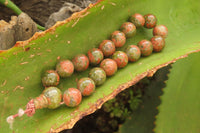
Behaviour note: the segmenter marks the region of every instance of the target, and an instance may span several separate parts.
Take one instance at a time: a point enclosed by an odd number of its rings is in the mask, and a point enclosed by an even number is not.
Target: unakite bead
[[[69,60],[63,60],[59,62],[58,62],[56,66],[56,69],[59,75],[64,78],[66,77],[70,77],[73,73],[74,71],[74,67],[73,63]]]
[[[125,53],[127,54],[128,58],[128,59],[130,62],[134,62],[138,60],[140,58],[141,54],[141,52],[138,46],[134,45],[130,45],[126,48]]]
[[[89,73],[89,78],[91,78],[95,83],[95,85],[102,85],[106,80],[106,73],[105,72],[102,68],[96,67],[92,69],[91,69]]]
[[[78,89],[74,88],[69,88],[64,92],[63,96],[63,100],[65,104],[69,107],[73,107],[77,106],[81,103],[82,97],[81,93]]]
[[[89,60],[87,56],[83,54],[79,54],[75,56],[72,60],[74,67],[75,70],[79,72],[83,71],[87,69],[89,65]]]
[[[48,108],[53,109],[54,109],[60,106],[60,103],[62,98],[62,94],[60,90],[61,89],[59,89],[56,87],[50,87],[46,88],[43,92],[43,93],[46,98],[48,102]]]
[[[114,75],[117,71],[117,63],[112,59],[106,58],[108,59],[105,59],[101,62],[100,67],[106,72],[106,76],[110,76]]]
[[[105,57],[111,56],[115,51],[115,44],[110,40],[104,40],[100,43],[99,48],[103,53]]]
[[[145,21],[144,17],[140,14],[138,13],[134,13],[136,14],[131,15],[130,19],[129,19],[137,28],[140,27],[144,26],[145,22]]]
[[[125,67],[128,63],[128,57],[126,53],[122,51],[117,51],[113,54],[112,58],[117,64],[118,68],[122,68]]]
[[[114,43],[116,48],[117,47],[121,47],[125,44],[126,40],[125,34],[123,32],[119,31],[114,31],[111,35],[111,39]]]
[[[158,52],[162,51],[162,50],[165,46],[165,41],[163,37],[159,36],[155,36],[151,38],[151,41],[153,46],[153,50],[154,52]]]
[[[153,35],[156,36],[163,36],[161,37],[166,38],[168,35],[168,30],[166,26],[162,25],[157,25],[153,30]]]
[[[103,59],[104,57],[103,53],[100,49],[94,48],[93,48],[89,50],[87,54],[88,54],[89,61],[91,65],[96,65],[100,63]]]
[[[145,22],[144,27],[148,28],[149,29],[154,28],[155,27],[157,23],[157,19],[156,16],[155,16],[152,14],[147,14],[145,15],[144,16]]]
[[[141,55],[144,56],[148,56],[152,53],[153,49],[153,46],[151,42],[147,40],[141,40],[137,45],[139,48],[141,52]]]
[[[52,70],[48,70],[43,74],[42,79],[43,86],[47,87],[50,86],[57,86],[59,83],[59,78],[60,80],[58,73],[56,71]]]
[[[136,27],[133,23],[129,22],[126,22],[122,24],[120,28],[120,30],[124,33],[127,38],[133,37],[136,33]]]
[[[85,77],[83,78],[82,78],[78,81],[77,86],[77,90],[78,88],[83,96],[88,96],[92,94],[95,90],[95,83],[94,82],[91,78]]]

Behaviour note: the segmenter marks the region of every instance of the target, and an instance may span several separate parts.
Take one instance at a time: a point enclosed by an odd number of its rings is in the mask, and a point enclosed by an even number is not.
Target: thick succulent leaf
[[[139,0],[104,0],[94,5],[79,13],[74,14],[71,18],[63,22],[57,23],[57,25],[44,32],[36,34],[30,40],[23,42],[18,42],[15,47],[6,51],[0,53],[0,105],[1,109],[0,112],[1,116],[0,121],[0,132],[36,132],[59,131],[70,128],[80,119],[84,116],[90,114],[100,107],[106,101],[112,98],[122,90],[134,84],[144,77],[152,75],[156,70],[185,56],[190,53],[200,51],[200,40],[199,36],[200,32],[200,21],[199,17],[200,11],[198,0],[191,0],[193,1],[184,0],[181,2],[172,0],[168,1],[152,0],[147,0],[143,1]],[[6,117],[17,112],[19,107],[24,108],[27,102],[40,94],[44,88],[41,83],[41,74],[47,69],[54,69],[58,57],[70,59],[77,54],[85,53],[90,49],[98,46],[101,41],[108,38],[113,31],[118,29],[123,22],[127,21],[129,16],[137,12],[143,14],[152,13],[156,15],[159,21],[158,23],[166,25],[169,30],[169,36],[166,41],[166,48],[160,53],[155,53],[149,57],[142,58],[136,63],[130,63],[126,68],[119,70],[115,76],[108,78],[105,84],[97,88],[95,94],[84,99],[78,108],[70,108],[63,106],[54,110],[45,109],[37,110],[35,115],[32,117],[25,116],[21,118],[17,118],[12,130],[11,130],[6,122]],[[66,79],[62,79],[59,88],[63,91],[69,87],[76,87],[76,80],[87,75],[89,70],[81,73],[76,73],[71,77]],[[148,30],[143,28],[137,31],[136,37],[128,39],[126,45],[122,49],[131,44],[135,44],[142,39],[150,39],[152,36],[152,30]]]
[[[157,71],[148,86],[144,88],[145,90],[145,92],[142,98],[142,103],[138,109],[132,112],[132,113],[129,118],[126,119],[125,123],[124,123],[120,126],[119,131],[121,133],[153,133],[155,117],[156,116],[158,112],[157,108],[161,101],[159,97],[163,94],[162,90],[165,85],[164,80],[165,82],[167,78],[167,74],[169,71],[169,67],[165,67]]]
[[[199,122],[200,124],[200,114],[199,116],[200,108],[200,95],[199,91],[200,87],[199,88],[200,68],[200,63],[199,61],[200,57],[200,53],[196,53],[189,56],[189,57],[179,61],[174,64],[169,75],[169,79],[166,83],[166,88],[164,88],[164,94],[161,98],[162,103],[159,107],[159,113],[157,117],[156,124],[155,132],[158,133],[175,133],[179,132],[184,133],[199,133],[200,129]]]

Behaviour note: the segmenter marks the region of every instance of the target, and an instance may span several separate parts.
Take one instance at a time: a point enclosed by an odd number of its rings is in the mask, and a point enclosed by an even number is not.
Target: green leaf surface
[[[156,124],[155,132],[158,133],[199,133],[200,131],[200,125],[199,127],[200,119],[200,114],[199,116],[200,108],[200,95],[199,91],[200,87],[199,88],[200,68],[200,63],[199,61],[200,57],[200,53],[196,53],[189,56],[189,57],[182,60],[176,62],[173,66],[169,75],[169,79],[166,83],[166,87],[164,90],[164,95],[161,97],[162,103],[159,107],[159,113],[157,117]]]
[[[164,80],[165,82],[167,78],[167,74],[169,71],[169,67],[165,67],[157,71],[153,77],[150,81],[151,81],[148,86],[144,88],[144,91],[145,93],[142,98],[142,103],[138,109],[132,112],[132,113],[129,118],[126,119],[125,123],[122,124],[119,129],[119,133],[153,133],[155,117],[156,116],[158,112],[157,108],[160,103],[160,99],[159,97],[163,94],[162,90],[165,85]]]
[[[37,132],[58,131],[72,127],[76,121],[100,108],[104,102],[112,98],[118,93],[129,86],[134,84],[144,77],[162,67],[190,53],[200,51],[200,40],[199,36],[200,32],[200,21],[199,17],[200,13],[200,5],[198,4],[198,0],[184,0],[180,2],[172,0],[167,1],[153,0],[104,0],[80,13],[50,29],[43,33],[36,34],[31,40],[19,43],[11,49],[0,53],[0,126],[0,132],[13,132],[17,133],[26,132]],[[83,99],[82,103],[76,108],[70,108],[63,106],[55,110],[45,109],[37,110],[35,115],[31,117],[24,116],[15,120],[12,131],[6,121],[6,119],[9,115],[17,113],[19,108],[25,108],[26,103],[31,99],[40,95],[44,88],[41,83],[41,76],[44,71],[48,69],[54,69],[58,58],[65,59],[72,59],[76,54],[85,53],[90,49],[98,46],[102,40],[109,38],[111,33],[119,28],[122,23],[128,20],[129,16],[135,12],[143,14],[152,13],[158,17],[158,24],[163,24],[167,26],[170,34],[166,40],[166,48],[160,53],[155,53],[149,57],[141,58],[137,63],[130,63],[125,68],[118,71],[115,76],[108,78],[105,84],[97,88],[95,92],[92,96]],[[137,35],[134,37],[127,40],[126,46],[122,47],[122,51],[127,45],[136,44],[142,39],[150,39],[152,36],[152,30],[142,28],[137,30]],[[76,87],[76,83],[77,79],[88,75],[89,69],[87,71],[80,73],[74,73],[72,77],[66,79],[62,79],[59,88],[63,91],[69,87]]]

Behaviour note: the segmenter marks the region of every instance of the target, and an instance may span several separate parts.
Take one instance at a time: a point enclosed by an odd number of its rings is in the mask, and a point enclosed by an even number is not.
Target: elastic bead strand
[[[45,87],[49,87],[44,90],[42,94],[35,98],[30,100],[27,104],[25,110],[19,108],[18,113],[7,117],[7,121],[10,125],[11,129],[15,118],[17,117],[21,117],[25,114],[30,117],[35,114],[36,109],[48,108],[53,109],[65,104],[70,107],[74,107],[79,105],[82,100],[82,96],[88,96],[92,94],[95,90],[96,86],[101,85],[106,81],[106,76],[112,76],[117,72],[118,68],[122,68],[126,66],[130,62],[134,62],[139,60],[140,56],[149,56],[154,49],[154,52],[160,52],[164,48],[165,44],[165,39],[168,34],[168,29],[164,25],[160,25],[156,26],[157,22],[157,18],[151,14],[144,15],[144,17],[140,14],[136,13],[129,18],[130,22],[126,22],[121,25],[120,30],[122,31],[114,31],[111,35],[111,40],[104,40],[100,43],[99,48],[93,48],[88,51],[88,57],[83,54],[79,54],[73,57],[72,61],[68,60],[63,60],[57,63],[56,70],[47,70],[45,74],[46,77],[43,77],[42,82]],[[88,77],[83,78],[78,81],[77,86],[78,89],[74,88],[68,88],[61,96],[61,91],[57,88],[51,86],[57,86],[59,83],[59,75],[63,78],[70,77],[73,73],[75,69],[78,73],[84,71],[88,68],[89,64],[94,65],[100,64],[100,67],[96,67],[90,70]],[[141,40],[137,45],[129,45],[125,51],[115,51],[117,47],[122,47],[126,43],[126,39],[135,35],[136,33],[136,28],[144,27],[149,28],[154,28],[153,33],[154,37],[152,37],[151,41],[145,40]],[[46,75],[54,74],[54,81],[49,81],[50,78]],[[104,57],[111,57],[112,55],[112,59],[107,58],[103,60]],[[88,80],[87,83],[81,83],[86,80]],[[112,62],[112,68],[110,67]],[[73,96],[74,93],[77,96]],[[108,68],[110,70],[105,70]]]

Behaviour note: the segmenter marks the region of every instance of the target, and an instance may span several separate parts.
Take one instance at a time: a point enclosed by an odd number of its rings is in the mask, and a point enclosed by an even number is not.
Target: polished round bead
[[[117,71],[117,63],[112,59],[106,58],[108,59],[105,59],[101,62],[100,67],[106,72],[106,76],[110,76],[114,75]]]
[[[136,27],[133,23],[129,22],[126,22],[122,24],[120,28],[120,30],[124,33],[127,38],[133,37],[136,33]]]
[[[151,14],[147,14],[145,15],[144,16],[145,22],[144,27],[148,28],[149,29],[154,28],[155,27],[157,23],[157,19],[156,16],[155,16]]]
[[[61,77],[66,78],[64,77],[69,77],[73,74],[74,70],[74,66],[72,62],[69,60],[63,60],[59,62],[58,62],[56,66],[56,70]]]
[[[128,57],[126,53],[122,51],[117,51],[113,54],[112,58],[117,64],[118,68],[122,68],[125,67],[128,63]]]
[[[63,96],[63,100],[65,104],[69,107],[73,107],[77,106],[81,103],[82,97],[81,93],[78,89],[74,88],[69,88],[64,92]]]
[[[58,73],[56,71],[52,70],[48,70],[43,74],[42,79],[43,86],[47,87],[52,86],[57,86],[59,83],[59,78],[60,80]]]
[[[141,52],[141,55],[144,56],[148,56],[152,53],[153,49],[153,46],[151,42],[147,40],[141,40],[137,45],[139,48]]]
[[[163,36],[161,37],[166,38],[168,35],[168,30],[166,26],[162,25],[157,25],[153,30],[153,35],[156,36]]]
[[[129,18],[130,22],[132,22],[137,28],[140,27],[144,26],[145,22],[145,21],[144,17],[140,14],[138,13],[134,13],[136,14],[131,15],[130,20]]]
[[[105,72],[102,68],[96,67],[92,69],[91,69],[89,73],[89,78],[91,78],[95,83],[95,85],[102,85],[106,80],[106,73]]]
[[[87,56],[83,54],[79,54],[75,56],[72,60],[74,67],[75,70],[79,72],[84,71],[88,68],[89,64],[89,60]]]
[[[112,55],[115,51],[115,47],[114,43],[110,40],[104,40],[100,43],[99,48],[103,53],[105,57],[108,57]]]
[[[114,31],[111,35],[111,39],[114,43],[116,48],[117,47],[121,47],[125,44],[126,40],[125,34],[123,32],[119,31]]]
[[[159,36],[155,36],[151,38],[151,41],[153,46],[153,50],[154,52],[158,52],[162,51],[162,50],[165,46],[165,41],[163,37]]]
[[[47,107],[51,109],[54,109],[60,106],[60,103],[62,98],[62,94],[60,90],[61,89],[59,89],[56,87],[50,87],[46,88],[43,92],[43,93],[46,98],[48,102],[48,106]]]
[[[141,52],[138,46],[134,45],[130,45],[126,48],[125,53],[127,54],[128,58],[128,59],[130,62],[134,62],[138,60],[140,58],[141,54]]]
[[[95,88],[95,83],[94,82],[91,78],[85,77],[83,78],[82,78],[78,81],[77,86],[77,90],[78,88],[83,96],[88,96],[92,94],[93,92],[94,94]]]
[[[100,63],[103,59],[104,57],[103,53],[100,49],[94,48],[93,48],[89,50],[87,54],[88,54],[89,61],[91,65],[96,65]]]

